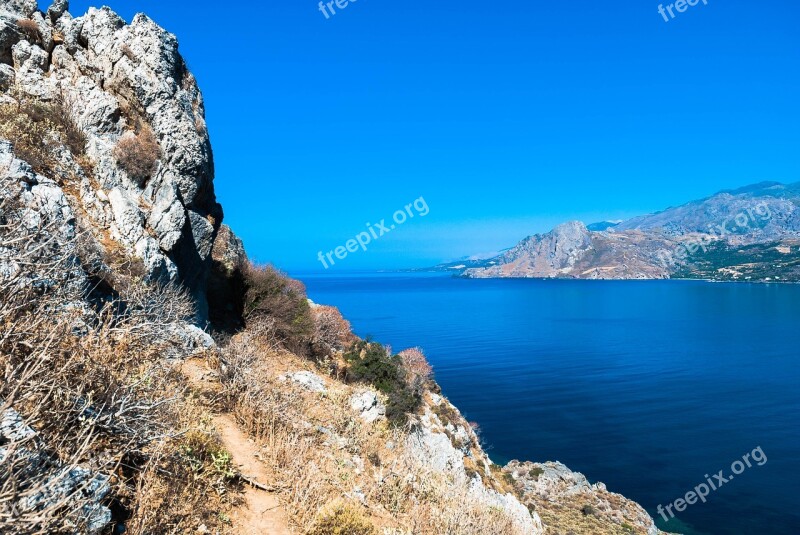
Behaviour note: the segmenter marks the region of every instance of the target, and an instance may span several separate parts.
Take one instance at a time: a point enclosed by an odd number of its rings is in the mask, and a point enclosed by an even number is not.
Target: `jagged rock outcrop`
[[[517,532],[532,535],[541,535],[545,533],[540,517],[536,512],[532,512],[510,491],[498,488],[498,483],[492,471],[493,463],[482,447],[474,431],[463,417],[458,409],[444,398],[434,393],[429,393],[421,415],[418,419],[414,430],[408,437],[406,445],[416,461],[429,470],[447,474],[460,484],[466,484],[469,489],[469,499],[506,511],[513,519]]]
[[[596,535],[611,535],[624,532],[646,535],[658,535],[662,533],[655,525],[651,516],[638,504],[608,490],[603,483],[590,484],[583,474],[569,470],[564,464],[556,462],[538,463],[513,461],[502,469],[513,478],[522,495],[522,501],[541,514],[545,525],[551,524],[562,529],[571,528],[580,533],[590,532]]]
[[[366,391],[352,396],[350,402],[351,408],[358,413],[361,419],[368,423],[373,423],[378,420],[384,418],[386,414],[386,408],[379,398],[376,392]]]
[[[198,321],[207,320],[207,286],[212,267],[212,252],[224,215],[215,198],[213,156],[205,122],[203,97],[179,52],[177,39],[141,13],[128,24],[108,8],[91,9],[82,17],[71,16],[66,0],[56,0],[44,14],[37,9],[36,2],[4,0],[0,12],[0,88],[5,88],[4,101],[13,102],[28,97],[46,102],[61,101],[86,138],[86,160],[79,163],[65,150],[59,175],[46,178],[78,194],[74,200],[94,228],[106,231],[124,250],[142,261],[150,280],[179,281],[193,293],[198,306]],[[114,151],[121,140],[143,130],[152,130],[160,152],[153,174],[144,180],[128,173]],[[36,23],[36,36],[23,30],[20,21]],[[227,243],[236,240],[228,230],[224,236]],[[241,248],[229,254],[243,255]]]

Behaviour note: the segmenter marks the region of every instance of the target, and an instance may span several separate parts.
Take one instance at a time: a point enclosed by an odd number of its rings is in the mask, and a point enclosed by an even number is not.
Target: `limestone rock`
[[[14,85],[16,76],[16,71],[9,65],[0,63],[0,91],[4,91]]]
[[[352,396],[350,403],[351,408],[358,413],[361,419],[368,423],[373,423],[378,420],[384,418],[386,414],[386,407],[380,400],[377,394],[372,391],[366,391]]]
[[[69,4],[68,0],[54,0],[47,10],[47,14],[50,20],[54,22],[64,14],[69,8]]]
[[[280,378],[282,381],[291,381],[310,391],[320,393],[325,393],[327,390],[324,380],[312,372],[308,371],[300,371],[288,373]]]
[[[38,4],[36,0],[4,0],[2,8],[8,12],[18,15],[20,17],[31,17],[38,9]]]
[[[148,226],[156,232],[161,249],[166,252],[172,251],[180,240],[183,234],[183,229],[186,223],[187,217],[185,208],[181,202],[177,188],[173,182],[169,180],[162,184],[155,196],[155,201],[148,217]]]
[[[197,301],[198,322],[207,320],[207,287],[212,269],[211,255],[223,215],[213,192],[214,164],[204,116],[205,112],[202,94],[179,52],[177,39],[145,15],[137,15],[129,25],[109,8],[92,8],[83,16],[72,18],[66,0],[54,0],[45,14],[37,10],[35,1],[5,0],[0,8],[0,102],[10,99],[4,92],[12,88],[37,99],[50,100],[58,97],[87,138],[86,155],[93,168],[91,182],[73,160],[67,167],[79,178],[82,208],[95,224],[106,228],[127,252],[144,260],[149,280],[182,280]],[[151,127],[163,152],[156,174],[144,185],[132,182],[113,155],[119,140],[144,125]],[[41,38],[37,44],[29,42],[16,25],[19,18],[29,18],[37,24]],[[226,241],[235,245],[235,237]]]
[[[648,535],[658,535],[662,533],[658,530],[649,514],[638,504],[629,500],[622,496],[608,491],[603,483],[591,484],[583,474],[569,470],[566,466],[558,462],[536,463],[512,461],[503,470],[512,477],[522,492],[523,501],[542,513],[546,526],[548,518],[567,518],[564,512],[570,509],[575,513],[568,518],[583,518],[582,509],[590,505],[595,512],[589,524],[595,532],[605,534],[618,533],[622,525],[634,526]],[[578,530],[581,526],[571,526]]]
[[[212,251],[212,259],[218,266],[219,271],[226,276],[231,277],[238,271],[242,271],[246,266],[248,261],[243,242],[227,225],[222,224],[217,234]]]

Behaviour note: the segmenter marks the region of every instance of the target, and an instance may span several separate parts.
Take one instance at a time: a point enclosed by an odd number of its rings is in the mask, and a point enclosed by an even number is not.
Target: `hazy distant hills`
[[[723,191],[709,197],[625,221],[596,223],[588,226],[578,221],[567,222],[546,233],[529,236],[507,251],[485,260],[474,259],[437,266],[474,278],[518,277],[535,278],[635,279],[702,278],[717,280],[800,281],[800,182],[786,185],[775,182],[764,182],[735,190]]]

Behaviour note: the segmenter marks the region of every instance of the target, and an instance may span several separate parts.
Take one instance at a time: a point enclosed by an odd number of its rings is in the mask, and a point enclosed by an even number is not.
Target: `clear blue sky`
[[[422,195],[431,213],[414,219],[338,264],[335,269],[389,268],[425,265],[469,254],[497,250],[567,219],[596,220],[625,218],[760,180],[800,181],[800,4],[795,0],[707,0],[667,23],[657,12],[658,0],[484,1],[358,0],[326,21],[314,0],[221,1],[107,0],[127,20],[141,10],[178,36],[181,50],[204,91],[217,168],[216,188],[228,222],[244,239],[250,256],[293,271],[320,268],[317,251],[328,251]],[[71,1],[71,13],[81,15],[92,2]]]

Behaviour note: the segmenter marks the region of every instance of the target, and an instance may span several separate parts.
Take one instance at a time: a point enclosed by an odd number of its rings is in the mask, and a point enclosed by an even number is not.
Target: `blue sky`
[[[329,251],[422,195],[431,212],[415,218],[334,266],[336,270],[422,266],[464,255],[502,249],[531,233],[545,231],[563,220],[621,219],[761,180],[800,181],[800,36],[796,28],[800,7],[796,0],[707,0],[666,23],[657,10],[659,2],[642,0],[595,1],[358,0],[327,20],[313,0],[250,2],[107,0],[127,20],[141,10],[178,36],[181,50],[204,92],[217,169],[216,189],[228,223],[244,240],[251,258],[293,271],[321,268],[316,252]],[[82,14],[92,2],[71,1],[72,15]]]

